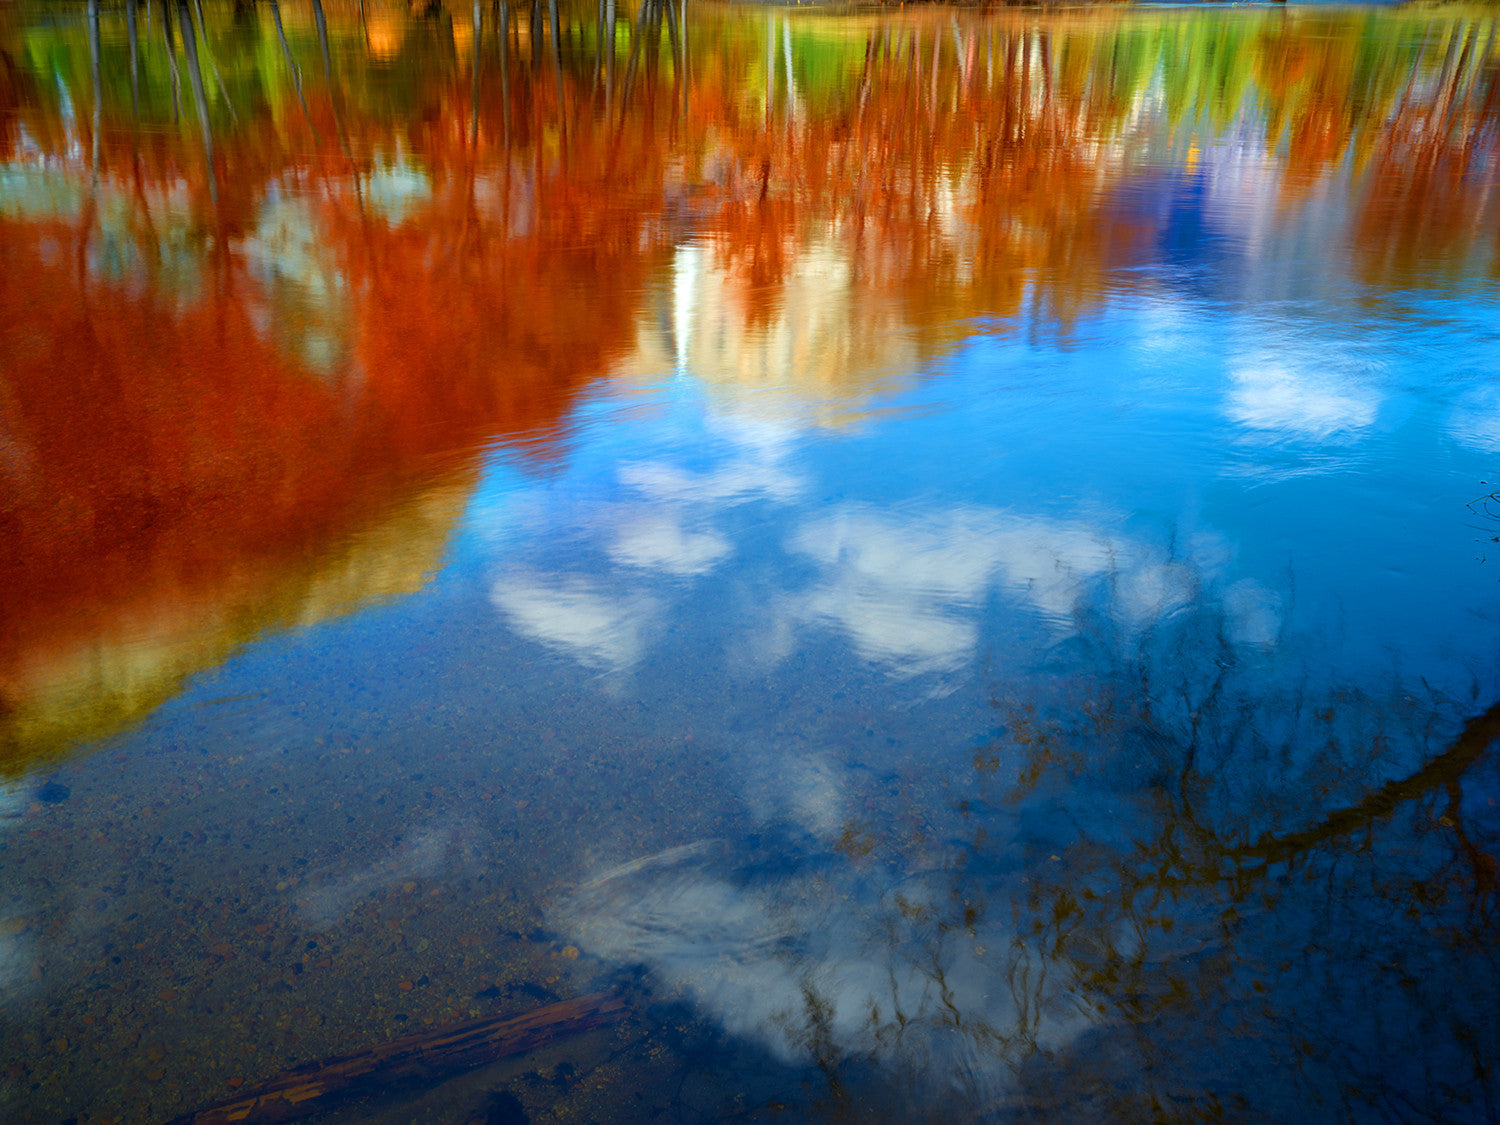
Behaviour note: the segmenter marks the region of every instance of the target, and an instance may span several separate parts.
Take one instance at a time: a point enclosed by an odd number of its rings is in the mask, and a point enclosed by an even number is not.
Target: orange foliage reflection
[[[12,768],[142,716],[194,674],[268,627],[308,622],[419,587],[435,567],[475,476],[475,451],[504,437],[540,467],[552,456],[572,401],[628,346],[651,249],[642,213],[589,206],[586,186],[531,163],[478,174],[462,127],[448,129],[441,97],[414,182],[373,161],[356,178],[334,136],[366,152],[393,148],[387,122],[313,108],[327,123],[310,164],[289,158],[261,183],[316,181],[316,190],[252,199],[238,175],[213,205],[202,181],[174,193],[171,163],[152,150],[124,155],[118,136],[105,156],[134,166],[135,181],[31,178],[12,203],[22,220],[0,220],[0,376],[7,489],[0,501],[0,579],[9,591],[0,636],[0,748]],[[272,148],[264,125],[244,130],[242,147],[221,146],[227,166],[267,171]],[[658,195],[649,162],[637,162],[644,194]]]
[[[430,268],[433,234],[411,239],[375,226],[364,229],[345,369],[331,380],[289,349],[243,269],[208,258],[205,273],[231,276],[212,297],[173,301],[173,294],[91,282],[77,262],[87,254],[81,235],[53,224],[0,224],[0,393],[5,397],[6,496],[0,503],[0,578],[8,593],[0,640],[0,690],[7,701],[9,754],[23,758],[146,711],[186,675],[267,626],[309,620],[378,596],[416,589],[434,567],[474,471],[465,451],[494,434],[512,434],[543,458],[573,396],[620,344],[629,297],[584,304],[579,266],[531,252],[489,256],[485,271]],[[368,588],[335,589],[309,604],[329,565],[363,571]],[[350,561],[350,552],[375,541],[387,556]],[[524,305],[506,299],[512,285],[532,296]],[[406,525],[392,540],[379,529],[394,522]]]
[[[1371,61],[1355,27],[1267,15],[1137,18],[1113,12],[965,17],[931,11],[803,24],[778,11],[706,11],[683,32],[649,6],[645,24],[599,37],[592,5],[559,28],[512,12],[501,40],[492,22],[420,21],[389,5],[331,7],[334,50],[311,47],[312,21],[292,2],[283,6],[304,54],[295,88],[267,18],[258,16],[263,55],[279,69],[246,86],[260,99],[220,115],[211,168],[184,102],[177,130],[139,127],[117,73],[103,88],[97,166],[89,117],[62,104],[21,63],[19,17],[0,12],[0,167],[13,173],[0,200],[0,575],[8,594],[0,635],[0,752],[13,766],[128,722],[256,632],[418,587],[437,562],[484,443],[500,437],[545,463],[565,434],[569,409],[591,380],[613,373],[652,378],[682,359],[721,392],[768,388],[835,421],[858,417],[878,388],[916,371],[981,319],[1065,333],[1149,257],[1161,218],[1116,202],[1132,178],[1179,175],[1177,108],[1222,97],[1219,116],[1239,114],[1252,83],[1264,107],[1265,159],[1285,208],[1299,205],[1351,155],[1369,178],[1358,230],[1371,273],[1384,278],[1422,255],[1458,256],[1482,225],[1473,218],[1493,169],[1496,69],[1478,29],[1449,34],[1444,51]],[[663,333],[663,282],[674,270],[692,323]],[[71,104],[92,106],[96,95],[80,62]]]

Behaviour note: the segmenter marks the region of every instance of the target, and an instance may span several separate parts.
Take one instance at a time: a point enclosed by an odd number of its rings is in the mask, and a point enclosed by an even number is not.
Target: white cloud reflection
[[[430,175],[399,150],[390,162],[371,171],[364,179],[365,205],[393,225],[400,225],[417,209],[429,201],[432,195],[432,183]]]
[[[856,658],[898,678],[955,674],[976,657],[983,633],[983,615],[996,607],[1025,613],[1057,638],[1075,634],[1088,614],[1133,636],[1209,597],[1233,554],[1212,536],[1193,537],[1183,558],[1141,539],[1109,530],[1108,516],[1069,520],[1024,515],[976,505],[936,506],[847,503],[814,514],[784,505],[776,521],[791,528],[780,544],[799,564],[734,573],[717,622],[723,646],[762,668],[784,660],[819,630],[842,637]],[[736,470],[692,473],[668,463],[637,463],[621,473],[622,498],[567,509],[587,526],[558,528],[536,518],[525,522],[525,540],[507,545],[524,555],[528,542],[569,543],[569,568],[597,560],[596,572],[551,575],[536,561],[509,568],[494,582],[490,597],[512,628],[591,667],[623,673],[640,663],[656,625],[674,612],[683,579],[703,580],[725,567],[740,549],[736,536],[716,520],[724,511],[783,478]],[[1234,634],[1256,644],[1270,644],[1279,631],[1279,608],[1246,588],[1224,601]]]
[[[726,505],[761,498],[788,501],[796,497],[801,490],[802,484],[799,478],[774,463],[746,458],[737,459],[713,472],[693,473],[667,462],[640,462],[623,466],[618,477],[621,483],[648,498],[662,503]],[[772,446],[767,452],[774,457],[778,447]]]
[[[1454,405],[1449,415],[1446,430],[1451,438],[1462,445],[1487,453],[1500,452],[1500,387],[1488,384],[1475,387],[1465,392]]]
[[[1114,586],[1114,610],[1116,619],[1133,632],[1151,625],[1190,605],[1197,595],[1198,582],[1196,573],[1185,564],[1169,562],[1150,562],[1135,567],[1118,576]]]
[[[972,658],[980,640],[978,613],[991,595],[1002,594],[1031,607],[1057,634],[1074,631],[1078,609],[1107,575],[1116,580],[1114,610],[1128,624],[1141,628],[1187,604],[1196,588],[1190,568],[1154,558],[1143,545],[1098,531],[1092,524],[1018,516],[998,510],[970,506],[926,512],[853,505],[808,523],[792,537],[791,547],[820,564],[823,577],[814,590],[793,605],[804,622],[831,627],[845,634],[861,657],[901,676],[956,670]]]
[[[981,920],[965,928],[935,924],[952,895],[947,873],[937,870],[891,873],[873,881],[858,877],[852,865],[801,869],[779,877],[748,881],[737,872],[731,850],[708,840],[621,864],[588,881],[559,908],[556,920],[583,949],[611,961],[648,966],[664,989],[682,995],[730,1033],[758,1043],[787,1063],[807,1065],[816,1056],[868,1056],[930,1091],[950,1084],[993,1094],[1005,1088],[1012,1064],[1035,1047],[1056,1050],[1088,1026],[1066,995],[1067,972],[1003,923]]]
[[[493,580],[491,599],[510,627],[592,668],[623,674],[638,667],[669,618],[726,654],[724,665],[745,674],[763,673],[823,638],[842,642],[850,658],[892,678],[939,677],[925,687],[939,693],[955,688],[999,619],[1006,637],[1040,627],[1044,645],[1099,626],[1125,646],[1158,624],[1202,603],[1225,614],[1233,643],[1272,644],[1280,632],[1279,606],[1247,588],[1220,601],[1234,552],[1214,535],[1157,536],[1135,533],[1118,513],[1103,511],[1053,516],[920,496],[893,503],[823,501],[803,465],[806,433],[784,420],[732,413],[707,415],[689,443],[675,427],[653,458],[623,459],[605,485],[577,493],[551,486],[476,500],[477,538],[505,560]],[[1292,377],[1284,367],[1263,364],[1242,369],[1234,408],[1243,422],[1321,434],[1372,422],[1379,401],[1343,375]]]
[[[629,672],[642,658],[653,626],[670,611],[669,599],[681,595],[681,580],[703,578],[723,566],[736,552],[735,540],[715,523],[731,508],[752,501],[790,502],[803,491],[802,479],[780,463],[789,445],[784,429],[726,427],[720,436],[732,443],[721,465],[697,472],[665,459],[625,463],[616,474],[616,498],[583,502],[526,496],[490,497],[481,492],[473,509],[478,537],[490,550],[515,556],[519,560],[503,569],[491,586],[491,600],[513,629],[589,666],[613,673]],[[570,543],[569,574],[560,576],[546,568],[560,542]],[[586,574],[578,570],[592,561],[598,568]],[[671,580],[671,589],[658,588],[662,579]]]
[[[859,768],[793,737],[760,746],[739,746],[728,765],[747,812],[779,857],[771,865],[747,865],[742,850],[721,840],[700,840],[599,870],[556,904],[550,921],[588,954],[616,964],[646,967],[661,995],[679,997],[732,1035],[754,1043],[791,1066],[851,1056],[869,1059],[922,1099],[1001,1095],[1030,1052],[1061,1049],[1089,1026],[1070,996],[1070,971],[1013,928],[1009,911],[971,910],[967,868],[937,843],[896,855],[862,833],[858,816]],[[1003,888],[988,880],[986,890],[1005,900]]]
[[[647,629],[662,611],[658,600],[639,594],[621,594],[587,579],[529,574],[523,571],[503,575],[492,587],[491,600],[518,632],[571,656],[585,665],[615,672],[629,671],[644,652]]]
[[[927,599],[921,591],[837,579],[800,602],[804,620],[833,627],[843,632],[863,660],[885,665],[890,672],[904,676],[955,670],[963,665],[978,644],[977,624],[956,615],[941,603]]]
[[[722,433],[687,454],[627,462],[603,488],[593,478],[583,495],[538,488],[496,514],[490,548],[503,558],[490,597],[510,627],[588,666],[622,674],[643,665],[667,622],[695,635],[690,650],[746,654],[746,681],[818,644],[832,648],[830,658],[898,681],[930,676],[916,690],[949,691],[973,669],[986,638],[1025,621],[1032,648],[1091,629],[1125,646],[1196,605],[1221,614],[1225,636],[1236,645],[1273,646],[1281,630],[1280,605],[1267,589],[1247,580],[1226,587],[1234,550],[1211,532],[1151,536],[1115,512],[1040,514],[928,496],[897,503],[828,502],[799,471],[796,435],[776,426],[735,441]],[[943,840],[858,855],[865,765],[793,732],[733,746],[717,768],[776,862],[747,865],[743,851],[709,840],[639,857],[597,873],[558,903],[551,921],[580,949],[613,964],[645,966],[661,989],[695,1006],[704,1017],[791,1063],[809,1063],[816,1038],[837,1055],[862,1055],[909,1077],[918,1090],[953,1080],[1000,1093],[1015,1050],[1065,1046],[1087,1026],[1069,999],[1067,971],[1000,917],[983,917],[952,924],[958,866],[947,862]],[[984,888],[1000,901],[1023,892],[1001,872]]]
[[[830,755],[797,747],[775,747],[760,753],[740,749],[736,761],[743,774],[742,793],[749,813],[762,824],[786,823],[828,845],[837,839],[852,812],[849,781],[846,770]]]
[[[700,575],[708,572],[731,552],[731,545],[724,537],[714,532],[690,531],[684,528],[679,514],[666,510],[647,511],[627,520],[614,530],[614,539],[608,549],[610,557],[620,564],[682,576]]]
[[[1233,422],[1253,430],[1284,434],[1304,439],[1325,440],[1341,435],[1353,435],[1373,425],[1381,402],[1381,394],[1339,373],[1313,369],[1310,364],[1294,368],[1276,361],[1249,363],[1231,371],[1226,414]]]

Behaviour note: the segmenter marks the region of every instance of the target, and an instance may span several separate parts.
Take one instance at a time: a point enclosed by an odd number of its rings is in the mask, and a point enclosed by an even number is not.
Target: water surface
[[[208,4],[192,33],[175,4],[125,12],[24,3],[0,12],[0,1114],[13,1121],[168,1121],[301,1065],[453,1023],[603,992],[627,997],[631,1018],[446,1080],[363,1094],[323,1120],[1237,1120],[1493,1120],[1497,1112],[1500,527],[1499,50],[1489,12],[1334,9],[815,12],[711,7],[314,6]]]

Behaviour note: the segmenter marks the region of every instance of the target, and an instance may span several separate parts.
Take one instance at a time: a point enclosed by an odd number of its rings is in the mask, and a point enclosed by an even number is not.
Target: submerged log
[[[414,1079],[435,1079],[540,1047],[565,1037],[617,1022],[628,1013],[624,1000],[617,995],[600,993],[547,1005],[519,1016],[475,1019],[429,1031],[358,1052],[300,1066],[272,1080],[200,1110],[174,1119],[169,1125],[253,1125],[294,1120],[328,1107],[334,1100]]]

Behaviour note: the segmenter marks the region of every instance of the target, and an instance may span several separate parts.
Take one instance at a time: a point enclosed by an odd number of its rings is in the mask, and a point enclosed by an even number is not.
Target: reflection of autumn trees
[[[258,332],[244,304],[217,298],[174,309],[171,293],[142,297],[81,283],[71,254],[52,261],[37,235],[2,224],[5,279],[0,281],[8,459],[0,571],[9,593],[0,646],[0,683],[6,703],[5,757],[24,759],[143,715],[192,673],[265,627],[314,619],[375,597],[414,590],[435,565],[463,495],[460,481],[435,477],[390,441],[412,421],[357,412],[282,356]]]
[[[789,89],[763,131],[752,117],[737,130],[738,199],[719,218],[717,243],[733,274],[744,278],[763,306],[778,275],[796,260],[792,249],[832,224],[864,292],[897,296],[921,331],[974,315],[1013,316],[1033,286],[1050,319],[1066,319],[1098,298],[1101,274],[1128,233],[1101,221],[1102,187],[1121,166],[1119,155],[1099,151],[1108,122],[1058,88],[1052,75],[1050,35],[1020,22],[982,22],[962,28],[930,20],[908,20],[870,30],[842,103],[813,114],[810,97]]]
[[[651,193],[620,171],[620,152],[590,146],[611,127],[619,139],[642,129],[679,186],[694,193],[722,254],[762,317],[796,248],[834,219],[867,288],[899,291],[920,325],[957,314],[1011,315],[1030,288],[1063,319],[1097,301],[1109,267],[1139,257],[1141,232],[1103,219],[1109,194],[1145,159],[1170,159],[1169,128],[1224,130],[1247,112],[1261,116],[1268,150],[1285,147],[1284,188],[1293,202],[1351,153],[1362,166],[1382,144],[1403,150],[1411,138],[1390,125],[1392,110],[1424,105],[1425,134],[1470,132],[1484,120],[1492,43],[1485,21],[1420,22],[1388,16],[1289,16],[1284,13],[1157,17],[1106,12],[1060,16],[1041,24],[1004,14],[960,21],[949,15],[791,19],[777,13],[711,13],[696,19],[682,38],[659,6],[620,10],[613,50],[600,51],[601,21],[594,9],[563,9],[557,29],[541,7],[508,13],[503,53],[492,16],[479,33],[481,107],[474,130],[481,143],[504,133],[514,146],[567,164],[556,190],[604,187],[615,205],[634,209]],[[394,116],[394,131],[352,124],[354,165],[365,166],[382,140],[404,139],[425,157],[441,159],[445,142],[419,134],[451,128],[457,141],[469,105],[475,43],[467,12],[415,20],[378,5],[361,24],[351,7],[332,23],[341,94],[355,117]],[[250,52],[244,30],[211,35],[230,99],[267,100],[287,143],[306,148],[286,67],[263,27],[260,47]],[[306,7],[287,3],[287,23],[315,104],[319,139],[332,156],[334,128]],[[230,184],[259,184],[240,143],[222,168]],[[234,134],[256,128],[243,113],[223,126]],[[112,115],[118,124],[124,103],[117,84]],[[77,50],[68,55],[69,73],[80,74]]]
[[[437,213],[419,235],[335,215],[324,231],[351,240],[332,271],[348,304],[347,316],[315,326],[349,335],[335,379],[309,369],[279,333],[311,326],[286,319],[286,302],[267,304],[247,271],[209,255],[206,272],[223,290],[201,301],[175,294],[90,284],[77,267],[86,235],[5,225],[3,368],[11,484],[5,501],[6,695],[18,721],[50,675],[76,675],[78,663],[111,666],[97,645],[141,653],[144,638],[179,649],[161,670],[175,683],[200,654],[215,656],[266,625],[318,616],[308,585],[355,547],[377,545],[388,553],[363,563],[368,588],[342,590],[327,610],[417,587],[436,564],[462,494],[450,480],[450,452],[464,458],[476,442],[506,434],[544,458],[573,396],[623,340],[635,285],[586,298],[598,269],[627,281],[641,259],[597,246],[550,252],[541,240],[513,241],[486,253],[462,246],[464,201],[450,223]],[[111,698],[110,717],[127,718],[160,692],[86,677],[95,699]],[[22,754],[80,731],[32,716],[10,750]],[[49,233],[73,250],[55,260],[39,246]],[[442,518],[407,519],[412,503],[431,513],[439,493]],[[74,717],[90,711],[56,685]],[[152,680],[151,667],[131,667],[121,675]],[[378,530],[384,523],[406,528],[392,538]]]
[[[87,169],[21,175],[1,219],[0,376],[7,458],[0,571],[9,589],[0,656],[6,758],[23,761],[143,715],[189,676],[267,626],[307,621],[420,586],[436,566],[472,473],[464,467],[476,442],[507,436],[544,460],[574,396],[624,346],[652,244],[642,211],[594,207],[598,181],[587,185],[540,160],[479,175],[462,129],[444,129],[445,90],[407,136],[393,138],[388,120],[335,110],[326,97],[311,99],[311,119],[246,121],[217,147],[224,189],[214,201],[188,141],[111,133],[100,163],[126,172],[90,189]],[[401,216],[374,199],[372,175],[352,175],[340,128],[360,152],[417,142],[429,177]],[[661,194],[650,181],[658,162],[626,150],[642,198]],[[52,122],[64,152],[72,125]],[[604,175],[598,153],[582,166]],[[308,338],[328,340],[313,356]]]
[[[1441,64],[1424,74],[1413,74],[1409,87],[1371,156],[1369,188],[1358,218],[1358,250],[1367,278],[1385,285],[1451,277],[1477,253],[1490,260],[1492,272],[1500,263],[1494,184],[1500,176],[1500,133],[1500,61],[1495,58],[1493,31],[1489,26],[1468,26],[1455,29],[1441,51]]]
[[[1106,216],[1106,186],[1125,167],[1123,149],[1105,151],[1099,138],[1111,125],[1105,108],[1094,115],[1055,87],[1049,34],[1020,21],[893,20],[816,25],[834,44],[807,46],[811,58],[830,50],[837,59],[815,68],[798,66],[796,22],[774,13],[752,21],[766,38],[716,48],[693,58],[679,140],[699,172],[709,261],[696,280],[690,361],[707,379],[733,384],[784,386],[812,401],[845,400],[835,413],[846,413],[879,379],[912,371],[930,354],[958,337],[973,317],[1015,318],[1029,299],[1038,323],[1065,324],[1101,299],[1106,271],[1121,261],[1144,232]]]
[[[1411,202],[1402,215],[1380,207],[1380,238],[1355,227],[1356,249],[1399,237],[1448,260],[1490,228],[1475,195],[1491,177],[1449,167],[1447,179],[1403,170],[1415,143],[1401,115],[1420,114],[1427,136],[1483,143],[1490,40],[1485,23],[1393,24],[1388,39],[1372,36],[1367,17],[1290,17],[1279,12],[1232,19],[1152,19],[1108,13],[1051,19],[1043,26],[1003,15],[964,22],[926,13],[895,19],[798,23],[778,16],[756,17],[758,36],[693,62],[685,120],[711,122],[723,205],[708,221],[718,262],[712,283],[734,291],[750,338],[776,332],[807,299],[797,278],[802,261],[834,251],[848,263],[849,281],[823,300],[840,303],[849,324],[859,321],[858,309],[895,301],[916,337],[938,347],[968,317],[1028,318],[1035,326],[1065,326],[1133,279],[1119,269],[1150,260],[1161,217],[1112,203],[1120,189],[1152,169],[1174,176],[1184,136],[1197,148],[1242,121],[1259,120],[1284,207],[1297,207],[1353,165],[1373,206],[1394,191]],[[1429,239],[1421,232],[1453,226],[1456,238]],[[799,28],[807,65],[798,64]]]
[[[0,48],[0,150],[10,151],[16,143],[15,131],[20,108],[26,102],[32,100],[31,80],[20,68],[9,50]],[[0,37],[9,38],[7,24],[10,18],[7,13],[0,13]]]
[[[1201,139],[1247,112],[1281,168],[1285,208],[1353,166],[1361,178],[1356,253],[1371,281],[1399,282],[1492,245],[1496,75],[1488,26],[1455,21],[1441,36],[1374,47],[1356,23],[1261,17],[887,17],[817,23],[765,12],[712,16],[688,29],[686,67],[666,25],[650,50],[628,34],[608,61],[594,52],[591,19],[569,21],[562,44],[544,19],[480,31],[476,82],[458,22],[413,25],[385,11],[360,32],[354,8],[332,14],[339,89],[328,88],[308,25],[289,24],[307,88],[295,91],[263,23],[253,66],[226,35],[211,39],[237,117],[216,113],[215,199],[186,106],[183,129],[133,128],[123,87],[108,82],[96,182],[89,113],[65,113],[15,44],[15,15],[0,10],[0,361],[0,759],[11,769],[136,719],[263,629],[312,621],[420,588],[437,565],[474,480],[474,450],[496,438],[544,463],[564,445],[570,408],[593,380],[633,360],[658,376],[676,357],[639,341],[668,269],[695,258],[690,366],[730,384],[780,383],[857,415],[877,374],[908,375],[979,316],[1065,327],[1099,306],[1158,234],[1149,216],[1124,223],[1110,198],[1149,165],[1180,171],[1179,128]],[[932,985],[924,1018],[972,1055],[976,1080],[993,1063],[1035,1079],[1033,1111],[1057,1088],[1092,1090],[1103,1117],[1247,1115],[1174,1088],[1170,1052],[1221,1043],[1243,1068],[1320,1068],[1357,1093],[1364,1078],[1327,1047],[1346,1013],[1394,1003],[1399,1017],[1367,1045],[1371,1071],[1421,1037],[1472,1046],[1480,1063],[1500,1047],[1464,995],[1462,975],[1492,973],[1497,851],[1491,800],[1495,711],[1447,735],[1427,729],[1426,710],[1362,697],[1278,701],[1235,681],[1214,639],[1180,645],[1160,667],[1119,666],[1116,681],[1041,716],[1015,709],[1005,736],[974,754],[975,798],[943,841],[925,825],[849,825],[837,845],[852,866],[939,857],[869,909],[903,980]],[[1167,1028],[1149,1053],[1039,1050],[1075,986],[1095,1026]],[[837,1076],[828,1000],[807,988],[806,1045]],[[1315,989],[1342,978],[1317,966],[1342,960],[1405,999]],[[958,971],[1008,982],[1006,1005],[962,1007]],[[900,1049],[910,1013],[897,1008],[872,1019],[871,1041]],[[1169,710],[1163,675],[1208,668]],[[1261,1042],[1247,1049],[1238,1012],[1269,1012]],[[1036,819],[1012,838],[985,835],[1016,808]],[[1451,962],[1419,961],[1425,934],[1442,933]],[[163,96],[161,56],[148,54],[147,102]],[[1329,933],[1368,935],[1367,944],[1329,945]],[[92,97],[74,56],[75,103]],[[1480,1070],[1456,1100],[1493,1084]]]
[[[204,598],[247,551],[297,567],[426,486],[431,458],[501,434],[544,452],[587,380],[622,366],[659,371],[683,353],[710,383],[779,386],[855,415],[880,378],[908,376],[979,317],[1065,328],[1132,278],[1118,268],[1148,260],[1161,217],[1115,203],[1138,174],[1181,171],[1183,136],[1197,144],[1241,120],[1254,120],[1279,163],[1285,207],[1351,162],[1364,175],[1357,252],[1377,280],[1459,257],[1491,231],[1496,66],[1489,22],[1372,16],[1073,13],[1047,17],[922,13],[839,18],[737,10],[701,13],[681,29],[662,6],[619,7],[612,39],[595,9],[484,11],[477,38],[467,9],[419,20],[392,6],[327,5],[326,39],[307,4],[283,2],[285,48],[269,12],[206,6],[204,98],[214,135],[210,176],[177,40],[175,80],[161,26],[140,29],[135,83],[119,15],[104,15],[98,144],[85,22],[32,29],[10,8],[0,18],[0,155],[6,170],[3,224],[8,470],[19,482],[3,503],[12,536],[4,564],[28,607],[6,633],[13,668],[53,642],[74,644],[140,585],[126,574],[190,573]],[[665,340],[648,305],[684,236],[696,238],[688,336]],[[11,707],[27,691],[10,672]]]

